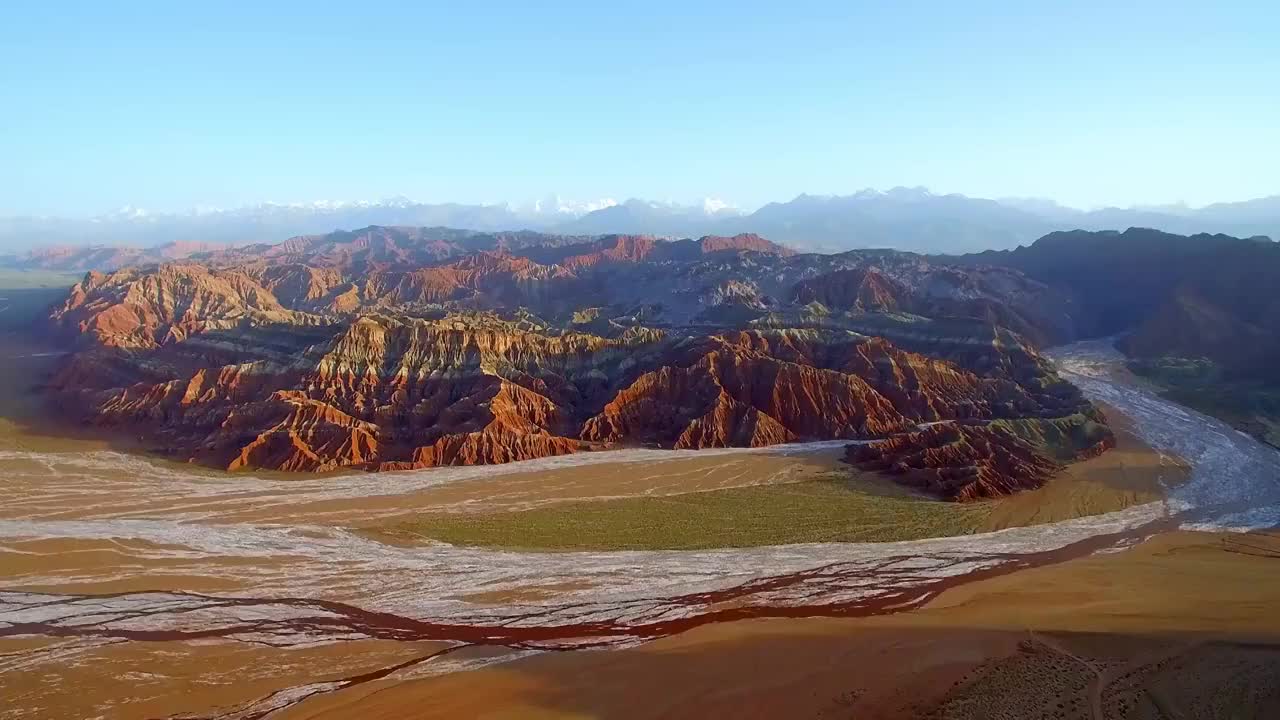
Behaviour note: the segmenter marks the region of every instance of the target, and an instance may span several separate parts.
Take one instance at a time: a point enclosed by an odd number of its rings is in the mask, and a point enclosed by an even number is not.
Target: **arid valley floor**
[[[100,441],[53,439],[26,415],[23,395],[10,397],[3,461],[10,494],[0,514],[0,673],[6,718],[294,718],[359,717],[644,717],[727,713],[757,717],[1213,717],[1214,703],[1245,704],[1261,719],[1277,712],[1280,647],[1272,610],[1280,600],[1280,540],[1264,533],[1220,532],[1275,525],[1277,453],[1220,423],[1161,400],[1128,377],[1107,345],[1092,342],[1057,353],[1067,375],[1107,409],[1122,437],[1118,450],[1082,463],[1036,492],[980,504],[936,503],[848,469],[829,445],[693,452],[642,450],[589,454],[499,466],[298,479],[217,473],[120,452]],[[693,529],[646,533],[643,528],[668,522],[672,503],[709,521],[746,529],[715,548]],[[5,361],[11,372],[39,375],[42,354],[13,342]],[[814,506],[856,503],[857,522],[813,522]],[[581,526],[556,546],[545,527],[571,506]],[[482,532],[464,543],[445,544],[460,517],[483,518]],[[893,522],[899,535],[882,539],[875,526]],[[766,493],[741,504],[733,493]]]

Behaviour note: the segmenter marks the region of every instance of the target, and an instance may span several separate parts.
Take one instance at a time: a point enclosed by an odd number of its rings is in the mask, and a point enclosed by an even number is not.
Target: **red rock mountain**
[[[193,261],[85,275],[50,318],[75,349],[52,384],[64,407],[75,407],[85,422],[140,434],[177,457],[224,467],[311,471],[351,468],[378,470],[457,464],[497,463],[611,447],[644,446],[691,448],[764,445],[808,440],[892,438],[880,453],[906,463],[941,430],[916,431],[922,422],[1068,417],[1093,410],[1073,387],[1057,378],[1025,335],[1001,322],[1012,318],[1033,336],[1051,336],[1057,319],[1052,291],[1009,270],[940,266],[916,255],[880,252],[801,256],[754,235],[674,241],[638,236],[571,238],[530,234],[487,235],[427,229],[373,228],[224,251]],[[1008,491],[1021,486],[1001,474],[1044,473],[1054,463],[1027,457],[1020,465],[986,460],[973,491],[940,479],[930,488],[954,498]],[[965,425],[963,441],[993,455],[1000,443]]]

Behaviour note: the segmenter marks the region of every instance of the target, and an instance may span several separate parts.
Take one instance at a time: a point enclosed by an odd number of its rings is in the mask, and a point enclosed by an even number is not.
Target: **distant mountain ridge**
[[[1010,251],[990,251],[949,260],[958,264],[1007,267],[1073,295],[1073,324],[1082,337],[1096,337],[1129,332],[1120,345],[1138,357],[1207,357],[1238,374],[1263,377],[1280,384],[1280,300],[1274,290],[1280,283],[1280,245],[1217,234],[1185,236],[1132,227],[1124,232],[1071,231],[1048,234],[1030,246]]]
[[[1239,202],[1219,203],[1196,209],[1178,205],[1149,208],[1107,208],[1085,212],[1038,198],[982,199],[956,194],[934,194],[923,188],[896,188],[883,192],[868,190],[845,196],[801,195],[787,202],[772,202],[751,213],[743,213],[711,198],[696,206],[631,199],[621,203],[608,200],[574,204],[553,197],[522,209],[507,205],[427,204],[400,198],[371,203],[265,204],[241,209],[156,215],[131,208],[93,219],[37,218],[0,218],[0,251],[60,245],[93,245],[147,248],[173,243],[239,245],[277,241],[282,237],[318,234],[374,226],[450,227],[483,232],[527,230],[566,235],[641,234],[670,237],[730,236],[752,232],[803,250],[836,252],[864,248],[888,248],[941,255],[1015,248],[1057,230],[1104,230],[1145,227],[1178,234],[1220,233],[1240,237],[1280,237],[1280,195]]]

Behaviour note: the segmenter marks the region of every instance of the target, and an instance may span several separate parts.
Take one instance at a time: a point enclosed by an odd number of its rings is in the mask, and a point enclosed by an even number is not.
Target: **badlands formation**
[[[590,238],[373,227],[358,232],[296,238],[283,243],[204,253],[173,264],[88,274],[51,313],[52,332],[75,351],[49,385],[77,421],[127,434],[172,457],[222,468],[294,471],[383,470],[501,463],[604,449],[754,447],[825,440],[880,441],[859,450],[852,459],[951,500],[993,497],[1041,485],[1067,462],[1096,455],[1114,442],[1102,413],[1056,373],[1037,348],[1073,335],[1057,291],[1008,269],[959,267],[891,251],[802,256],[754,235],[673,241],[631,236]]]

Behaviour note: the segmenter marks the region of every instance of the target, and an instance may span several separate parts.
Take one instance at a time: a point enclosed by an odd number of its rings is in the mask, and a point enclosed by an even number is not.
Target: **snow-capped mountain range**
[[[885,247],[931,253],[954,253],[1017,247],[1058,229],[1121,230],[1137,225],[1183,234],[1209,232],[1247,237],[1261,235],[1280,237],[1280,196],[1191,208],[1182,205],[1081,211],[1039,198],[982,199],[956,194],[935,194],[924,188],[896,188],[885,191],[865,190],[847,196],[802,194],[787,202],[774,202],[748,213],[717,197],[690,204],[630,199],[620,202],[612,198],[576,202],[553,195],[522,205],[500,204],[423,203],[400,197],[377,201],[270,202],[234,209],[198,208],[183,213],[155,213],[131,206],[94,218],[22,217],[0,218],[0,253],[61,245],[120,245],[151,247],[169,243],[236,244],[275,242],[292,236],[379,225],[438,226],[480,231],[531,230],[579,235],[630,233],[688,237],[752,232],[802,249],[828,251],[873,247]]]

